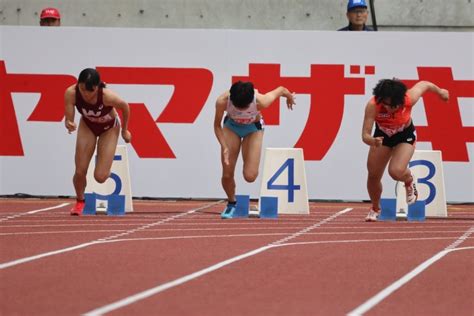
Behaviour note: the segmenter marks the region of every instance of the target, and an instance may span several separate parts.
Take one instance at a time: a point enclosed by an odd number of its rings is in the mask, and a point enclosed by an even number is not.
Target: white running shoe
[[[409,185],[405,184],[406,194],[406,201],[408,205],[412,205],[413,204],[417,201],[418,195],[418,193],[416,187],[414,177],[412,181]]]
[[[376,222],[379,214],[379,212],[377,212],[372,209],[371,208],[366,218],[365,219],[366,222]]]

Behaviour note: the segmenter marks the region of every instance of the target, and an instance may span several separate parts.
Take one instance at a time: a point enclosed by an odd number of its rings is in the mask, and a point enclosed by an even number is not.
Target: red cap
[[[55,8],[44,8],[41,12],[40,19],[50,18],[59,19],[60,19],[60,15],[59,11]]]

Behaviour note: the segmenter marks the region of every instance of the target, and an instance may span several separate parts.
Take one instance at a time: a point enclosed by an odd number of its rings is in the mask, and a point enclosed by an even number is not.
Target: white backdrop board
[[[364,108],[371,95],[373,88],[379,79],[397,77],[410,85],[419,80],[429,80],[451,89],[451,102],[443,103],[431,94],[418,102],[412,113],[419,137],[417,149],[442,150],[447,200],[474,202],[473,160],[474,92],[473,33],[267,31],[88,28],[63,27],[53,28],[0,26],[0,135],[0,195],[23,193],[38,195],[74,195],[72,183],[75,134],[69,135],[64,127],[63,96],[65,88],[74,83],[80,71],[88,67],[96,67],[109,87],[130,103],[132,143],[128,148],[133,195],[139,197],[173,197],[220,198],[225,196],[220,184],[221,171],[219,147],[212,130],[216,98],[238,79],[253,81],[261,93],[283,84],[298,95],[294,111],[288,111],[283,100],[264,111],[265,127],[264,147],[300,148],[304,150],[309,199],[368,200],[366,189],[366,160],[368,148],[360,139]],[[252,184],[244,183],[240,161],[236,171],[237,191],[258,198],[261,179]],[[383,180],[385,188],[393,188],[394,182],[386,175]]]

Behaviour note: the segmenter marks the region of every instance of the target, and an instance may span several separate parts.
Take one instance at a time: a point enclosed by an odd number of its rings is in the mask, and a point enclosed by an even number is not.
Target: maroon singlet
[[[84,122],[89,128],[96,136],[100,136],[102,133],[119,124],[118,119],[111,114],[113,107],[111,106],[105,106],[103,103],[103,88],[99,86],[98,90],[97,101],[95,104],[89,104],[83,99],[81,94],[77,85],[76,86],[76,96],[75,105],[77,109],[82,116]]]

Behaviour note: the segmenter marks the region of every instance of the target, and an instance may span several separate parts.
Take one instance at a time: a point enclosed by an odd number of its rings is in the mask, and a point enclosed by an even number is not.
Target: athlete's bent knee
[[[258,176],[258,171],[256,172],[248,172],[244,171],[243,175],[246,182],[247,182],[251,183],[255,181]]]
[[[95,173],[94,176],[95,180],[99,183],[103,183],[109,178],[109,174],[101,173]]]
[[[392,179],[396,180],[400,180],[403,176],[404,172],[405,172],[406,168],[402,168],[392,167],[393,168],[389,168],[388,172]]]

